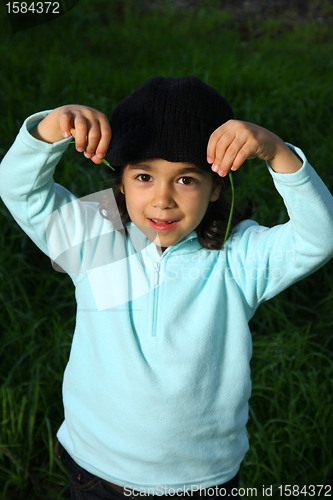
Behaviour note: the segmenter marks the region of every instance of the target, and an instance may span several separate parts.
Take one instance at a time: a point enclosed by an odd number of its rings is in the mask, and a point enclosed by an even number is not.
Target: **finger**
[[[102,116],[100,124],[101,136],[100,140],[96,149],[96,153],[95,153],[98,158],[103,158],[105,155],[108,149],[111,139],[112,135],[110,125],[108,119],[104,116]]]
[[[90,158],[92,162],[96,163],[94,164],[98,164],[102,163],[102,160],[95,155],[94,156]]]
[[[250,149],[248,145],[249,144],[245,144],[238,152],[233,161],[233,163],[230,170],[234,171],[238,170],[243,163],[250,157]]]
[[[87,142],[87,137],[88,129],[89,125],[86,118],[80,114],[76,114],[74,120],[74,125],[73,127],[75,130],[74,134],[76,147],[77,151],[82,152],[86,150]]]
[[[207,149],[207,162],[211,164],[213,163],[215,156],[216,145],[221,135],[221,127],[220,127],[214,131],[211,135],[208,142]]]
[[[234,136],[234,130],[237,125],[237,121],[231,119],[224,123],[213,132],[210,137],[208,142],[207,149],[207,159],[208,163],[213,163],[216,156],[216,148],[218,143],[222,139],[228,143],[231,141]],[[228,138],[229,135],[229,140]]]
[[[234,167],[236,159],[238,158],[237,163],[238,168],[242,163],[241,159],[243,158],[244,153],[243,149],[247,141],[242,140],[238,137],[235,137],[234,139],[224,151],[224,154],[221,162],[220,163],[219,168],[225,176],[229,171],[230,169]],[[219,153],[217,150],[217,156]]]
[[[85,150],[84,155],[88,158],[90,158],[94,156],[99,143],[101,139],[101,132],[99,120],[93,119],[92,120],[88,122],[87,141]]]
[[[214,159],[212,167],[213,171],[217,172],[218,174],[223,176],[228,170],[229,163],[235,147],[235,137],[233,133],[227,132],[220,139],[216,144],[215,153]],[[234,146],[231,145],[234,144]]]
[[[67,138],[68,137],[72,134],[72,132],[74,125],[74,118],[72,114],[73,113],[66,111],[68,112],[61,112],[58,119],[59,125],[59,127],[63,136],[63,137]]]

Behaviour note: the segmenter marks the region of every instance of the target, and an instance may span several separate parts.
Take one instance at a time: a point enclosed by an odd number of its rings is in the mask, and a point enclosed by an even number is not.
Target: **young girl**
[[[237,496],[238,470],[248,448],[246,428],[251,387],[250,378],[251,339],[248,324],[259,304],[317,269],[331,258],[333,251],[333,198],[302,152],[261,127],[233,119],[232,111],[226,100],[210,87],[193,77],[150,79],[117,106],[109,122],[103,113],[84,106],[70,105],[34,115],[26,120],[16,140],[0,166],[1,196],[14,218],[39,247],[62,269],[68,272],[76,288],[77,317],[70,358],[64,375],[63,392],[65,419],[58,432],[58,439],[65,450],[71,474],[71,494],[73,499],[121,498],[148,495]],[[260,226],[245,214],[235,213],[230,236],[225,240],[230,208],[224,197],[229,171],[236,171],[249,156],[264,159],[276,187],[284,200],[290,219],[287,223],[270,228]],[[114,168],[115,196],[110,189],[79,200],[63,187],[53,183],[53,173],[73,134],[77,149],[97,164],[105,157]]]

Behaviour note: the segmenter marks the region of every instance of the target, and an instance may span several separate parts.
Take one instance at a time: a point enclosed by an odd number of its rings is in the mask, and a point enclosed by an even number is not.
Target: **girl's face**
[[[213,182],[213,174],[205,173],[193,164],[179,162],[173,163],[163,159],[151,159],[129,164],[125,167],[120,188],[125,197],[128,214],[133,223],[153,242],[163,250],[167,247],[176,243],[196,228],[204,217],[209,203],[217,200],[221,187]]]

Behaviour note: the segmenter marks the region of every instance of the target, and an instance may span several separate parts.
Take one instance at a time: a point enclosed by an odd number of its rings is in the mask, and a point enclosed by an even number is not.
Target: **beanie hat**
[[[211,167],[207,162],[207,147],[209,138],[212,132],[225,122],[233,117],[233,112],[228,102],[216,90],[194,77],[167,78],[155,77],[150,79],[118,104],[115,108],[110,120],[112,138],[105,159],[113,166],[117,168],[131,162],[152,158],[162,158],[171,162],[187,162],[192,163],[207,171],[211,171]]]

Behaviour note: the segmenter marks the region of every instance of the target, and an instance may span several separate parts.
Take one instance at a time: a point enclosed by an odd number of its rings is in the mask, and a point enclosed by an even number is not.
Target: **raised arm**
[[[213,170],[222,176],[228,175],[229,170],[236,171],[248,157],[256,157],[266,161],[268,169],[271,174],[276,188],[283,198],[289,217],[289,222],[271,227],[264,227],[250,221],[245,221],[236,226],[231,237],[227,242],[226,247],[231,269],[236,270],[233,277],[243,291],[247,301],[254,308],[261,302],[274,296],[289,286],[315,271],[327,262],[333,256],[333,198],[326,186],[312,167],[301,150],[283,142],[279,137],[264,128],[248,123],[231,120],[217,129],[210,138],[207,150],[207,155]]]
[[[103,155],[108,145],[111,134],[105,115],[96,110],[81,106],[76,105],[60,107],[50,112],[38,113],[28,118],[24,123],[13,145],[7,153],[0,166],[0,196],[16,221],[26,233],[44,253],[51,256],[52,250],[48,243],[57,241],[60,248],[66,248],[66,241],[83,241],[87,236],[86,232],[96,230],[86,223],[85,217],[93,218],[92,210],[87,210],[85,205],[76,200],[76,196],[52,180],[54,171],[71,138],[71,133],[75,135],[77,149],[84,149],[86,156],[91,156],[93,163],[100,163],[99,155]],[[103,223],[98,219],[97,224]]]

